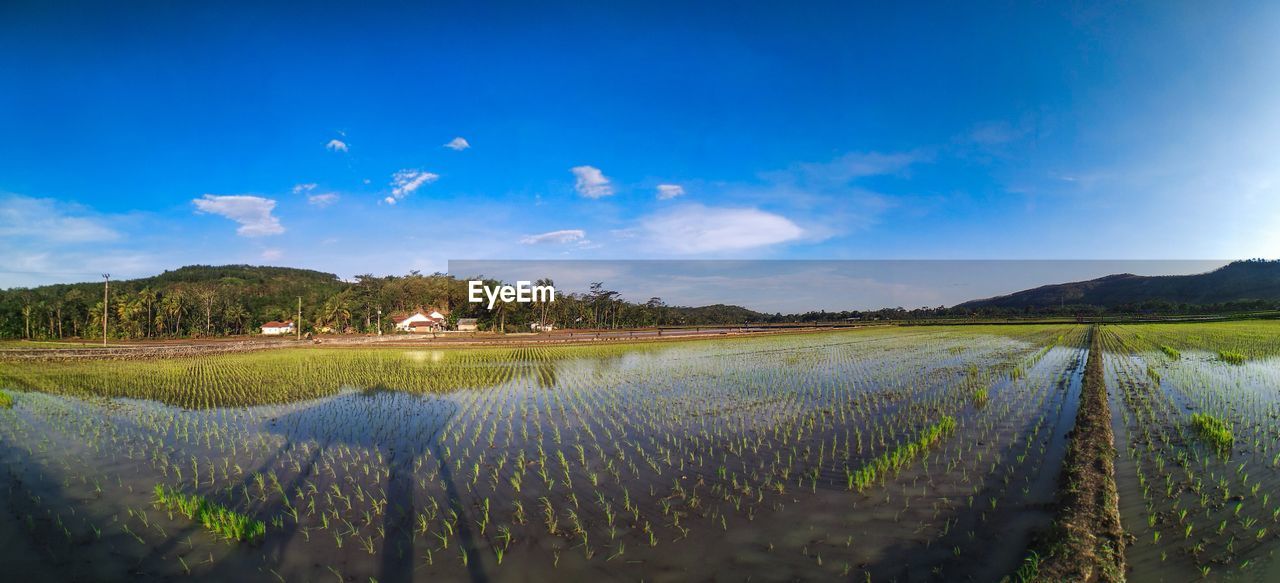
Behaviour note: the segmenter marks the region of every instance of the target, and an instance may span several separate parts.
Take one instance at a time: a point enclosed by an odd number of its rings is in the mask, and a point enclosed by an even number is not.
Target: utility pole
[[[382,334],[381,320],[382,312],[381,308],[378,308],[377,312],[378,318],[378,336],[381,336]]]
[[[295,323],[296,329],[296,335],[298,340],[302,339],[301,338],[301,301],[302,299],[299,295],[298,300],[297,315]]]
[[[109,311],[109,282],[110,274],[108,273],[101,274],[104,278],[104,302],[103,325],[103,345],[107,346],[108,315]]]

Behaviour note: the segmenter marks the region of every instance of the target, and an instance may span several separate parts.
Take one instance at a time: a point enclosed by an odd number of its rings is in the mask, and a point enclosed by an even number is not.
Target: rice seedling
[[[1226,350],[1219,350],[1218,355],[1219,359],[1227,363],[1239,365],[1244,363],[1247,358],[1245,355],[1237,352]]]
[[[161,484],[157,484],[154,488],[155,500],[156,504],[181,514],[189,519],[199,523],[211,532],[227,541],[232,541],[253,543],[261,540],[266,532],[264,523],[197,495],[187,495]]]
[[[1196,413],[1191,416],[1191,425],[1201,438],[1222,452],[1229,452],[1234,443],[1234,437],[1230,425],[1221,419],[1208,414]]]

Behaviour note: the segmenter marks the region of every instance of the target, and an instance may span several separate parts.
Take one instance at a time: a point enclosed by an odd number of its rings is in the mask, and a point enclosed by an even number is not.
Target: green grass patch
[[[0,408],[4,408],[8,409],[13,407],[13,399],[8,393],[4,391],[0,391]]]
[[[176,511],[203,526],[208,530],[227,541],[246,542],[252,543],[260,541],[265,534],[265,523],[206,499],[198,495],[187,495],[158,483],[154,490],[156,503],[172,511]]]
[[[1178,360],[1181,356],[1180,351],[1169,346],[1165,345],[1161,345],[1160,350],[1169,357],[1174,360]]]
[[[1234,438],[1231,427],[1227,422],[1217,417],[1208,414],[1194,413],[1191,418],[1192,426],[1199,437],[1212,445],[1221,452],[1229,452],[1234,443]]]
[[[1219,360],[1232,364],[1239,365],[1244,363],[1246,359],[1245,355],[1237,352],[1222,350],[1218,352]]]

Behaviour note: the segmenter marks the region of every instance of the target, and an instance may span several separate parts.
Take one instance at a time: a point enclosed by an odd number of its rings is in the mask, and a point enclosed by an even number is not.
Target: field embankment
[[[1090,348],[1075,427],[1072,432],[1061,481],[1058,517],[1044,558],[1039,565],[1037,581],[1125,581],[1124,534],[1120,519],[1115,474],[1115,448],[1103,366],[1103,356],[1097,328],[1090,331]]]

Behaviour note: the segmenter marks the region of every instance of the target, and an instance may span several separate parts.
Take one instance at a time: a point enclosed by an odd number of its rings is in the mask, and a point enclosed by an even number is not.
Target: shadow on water
[[[38,467],[22,450],[0,442],[0,466],[5,469],[4,488],[0,490],[0,551],[0,564],[4,565],[3,572],[20,580],[54,580],[51,574],[58,573],[60,577],[66,577],[82,565],[71,560],[73,549],[62,539],[56,536],[52,522],[33,501],[34,495],[55,507],[67,507],[69,503],[58,483],[28,469]]]
[[[287,483],[281,484],[286,495],[306,487],[309,479],[320,480],[320,465],[324,452],[337,448],[360,448],[380,454],[385,460],[387,472],[382,528],[385,535],[376,568],[379,581],[396,582],[413,580],[414,519],[419,509],[415,494],[415,465],[423,456],[435,456],[448,499],[447,506],[462,516],[466,515],[462,496],[456,486],[440,441],[442,431],[459,410],[458,404],[447,398],[414,394],[378,387],[329,398],[271,420],[264,430],[285,437],[286,443],[259,466],[255,473],[266,474],[289,460],[289,454],[301,448],[306,453],[299,469]],[[283,527],[269,527],[267,536],[258,550],[273,567],[280,568],[290,561],[288,554],[298,530],[297,522],[286,519]],[[466,521],[458,521],[459,541],[470,557],[476,557],[479,544]],[[277,501],[256,511],[258,517],[271,517],[286,513],[289,507]],[[469,579],[474,582],[488,581],[480,560],[470,560],[468,564]],[[217,576],[234,576],[239,569],[228,563],[226,573],[213,572]],[[246,486],[254,481],[251,474],[244,481]]]

